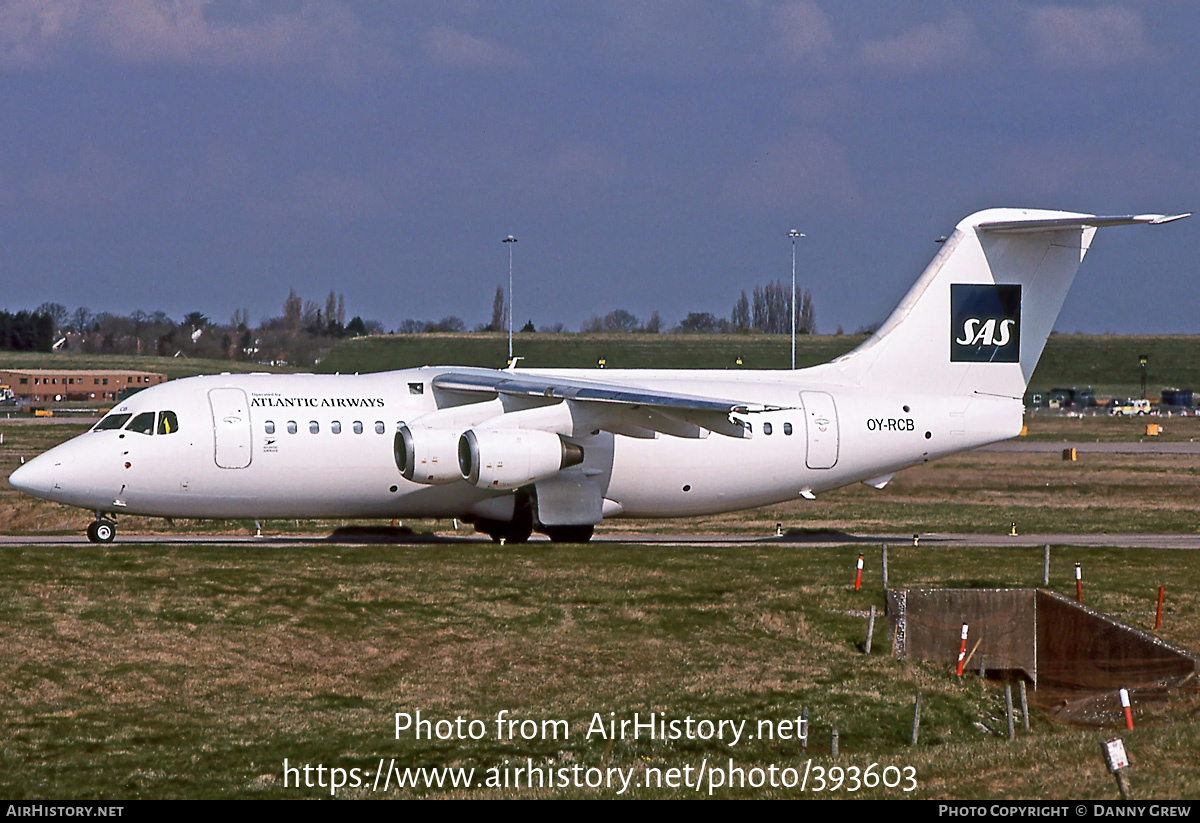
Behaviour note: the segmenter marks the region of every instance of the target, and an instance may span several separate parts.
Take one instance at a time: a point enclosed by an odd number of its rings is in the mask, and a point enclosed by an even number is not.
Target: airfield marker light
[[[864,562],[864,556],[860,553],[856,565],[856,570],[855,591],[860,591],[861,587],[861,581]]]
[[[919,546],[919,534],[914,533],[912,539],[914,548]]]
[[[1134,730],[1133,718],[1132,718],[1130,698],[1127,689],[1121,688],[1119,691],[1119,696],[1125,719],[1127,729]]]
[[[1075,563],[1075,575],[1077,594],[1077,602],[1082,603],[1082,571],[1080,563]]]
[[[1017,528],[1017,524],[1013,521],[1010,528],[1010,536],[1018,536]]]
[[[777,521],[776,526],[776,536],[783,536],[782,527],[782,523]]]
[[[1159,630],[1161,627],[1162,609],[1165,590],[1165,587],[1160,586],[1158,596],[1155,630]]]
[[[956,675],[962,678],[966,653],[966,645],[968,634],[968,623],[963,623],[961,629],[960,649],[958,654],[957,663]]]

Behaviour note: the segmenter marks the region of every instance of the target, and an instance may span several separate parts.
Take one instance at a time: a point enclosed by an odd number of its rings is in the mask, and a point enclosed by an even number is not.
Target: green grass
[[[738,357],[746,369],[783,369],[790,365],[790,336],[754,334],[703,335],[587,334],[519,334],[514,337],[514,352],[523,358],[520,366],[532,368],[596,368],[600,359],[606,360],[606,368],[738,368]],[[343,341],[319,365],[322,372],[370,372],[430,365],[459,365],[504,368],[507,358],[507,336],[500,334],[422,334],[374,337]],[[846,352],[866,338],[862,336],[801,336],[797,337],[797,364],[803,366],[825,362]]]
[[[740,356],[743,369],[784,369],[790,365],[790,337],[781,335],[642,335],[518,334],[513,345],[524,367],[594,368],[603,357],[607,368],[736,368]],[[1147,390],[1154,397],[1163,386],[1200,389],[1200,336],[1054,335],[1049,339],[1030,386],[1032,391],[1045,391],[1055,387],[1092,386],[1100,396],[1138,395],[1140,388],[1139,355],[1148,355]],[[500,334],[426,334],[384,336],[345,341],[335,347],[318,367],[325,372],[369,372],[429,365],[464,365],[503,368],[507,358],[507,336]],[[866,338],[860,335],[797,337],[797,365],[801,367],[825,362],[854,348]]]
[[[728,335],[558,334],[516,334],[515,349],[525,367],[593,368],[604,358],[607,368],[734,368],[759,369],[783,369],[790,365],[790,336],[783,335],[741,334]],[[1136,396],[1140,390],[1139,355],[1148,355],[1147,388],[1152,397],[1164,386],[1200,389],[1200,336],[1054,335],[1050,337],[1029,389],[1042,392],[1055,387],[1093,386],[1099,396]],[[393,335],[344,340],[333,348],[317,368],[323,373],[371,372],[428,365],[462,365],[503,368],[507,358],[507,336],[503,334],[501,333]],[[194,360],[172,357],[23,353],[5,353],[0,361],[11,368],[114,368],[162,372],[173,378],[207,373],[287,370],[263,365],[224,360]],[[866,339],[861,335],[802,335],[797,338],[797,364],[801,367],[825,362],[848,351]]]
[[[282,761],[373,769],[382,756],[404,766],[492,766],[517,764],[679,768],[734,759],[742,768],[803,765],[806,756],[827,768],[829,729],[839,729],[842,766],[894,765],[916,769],[917,791],[862,790],[862,797],[1112,799],[1116,789],[1099,762],[1099,741],[1116,730],[1067,728],[1035,712],[1032,732],[1009,744],[1002,736],[1002,691],[972,676],[959,680],[944,667],[899,661],[882,653],[888,631],[877,623],[875,655],[861,655],[867,608],[881,605],[878,547],[868,548],[864,591],[852,591],[854,561],[862,548],[815,549],[784,545],[668,549],[620,545],[495,547],[481,544],[463,547],[131,547],[0,549],[0,603],[6,604],[5,632],[0,633],[0,710],[5,732],[0,748],[0,791],[9,798],[324,797],[329,790],[283,788]],[[1143,627],[1151,620],[1156,585],[1169,580],[1164,639],[1187,645],[1200,631],[1200,565],[1194,552],[1054,549],[1052,588],[1073,594],[1073,562],[1086,564],[1088,602]],[[1197,695],[1185,692],[1138,717],[1138,730],[1123,735],[1135,761],[1132,779],[1136,798],[1199,798]],[[792,741],[744,740],[734,748],[717,741],[606,740],[585,735],[595,715],[629,719],[634,712],[750,721],[792,719],[806,706],[813,726],[807,753]],[[1034,585],[1040,582],[1042,550],[891,548],[891,585]],[[412,733],[395,734],[394,714],[419,710],[426,719],[483,719],[488,731],[482,740],[417,740]],[[493,720],[502,709],[518,719],[567,721],[568,739],[497,740]],[[391,790],[389,796],[548,797],[613,796],[602,789]],[[923,697],[921,745],[907,747],[913,695]],[[717,790],[717,796],[792,796],[794,790]],[[690,789],[639,789],[638,797],[696,796]],[[360,788],[339,796],[371,796]]]

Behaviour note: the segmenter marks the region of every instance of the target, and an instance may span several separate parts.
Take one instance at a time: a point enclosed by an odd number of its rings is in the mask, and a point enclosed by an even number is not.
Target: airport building
[[[123,370],[0,369],[0,386],[7,386],[18,402],[33,403],[46,403],[116,401],[122,393],[129,389],[141,389],[166,382],[167,376],[159,373]]]

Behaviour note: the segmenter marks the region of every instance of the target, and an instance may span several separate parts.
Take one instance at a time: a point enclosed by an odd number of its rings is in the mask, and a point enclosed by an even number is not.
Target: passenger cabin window
[[[381,421],[375,421],[375,432],[378,434],[384,434],[386,430],[385,422]]]
[[[134,417],[130,423],[126,428],[127,431],[150,435],[154,429],[154,424],[155,412],[143,412]]]
[[[287,426],[287,430],[289,434],[297,434],[298,428],[296,421],[288,421]]]
[[[158,420],[157,433],[161,435],[166,434],[174,434],[178,429],[178,422],[176,413],[172,411],[164,411],[159,413]]]
[[[319,434],[319,423],[316,421],[310,421],[309,430],[311,434]]]
[[[773,425],[769,422],[764,422],[763,427],[763,434],[770,436],[773,432]]]
[[[273,421],[269,420],[265,422],[265,430],[266,434],[275,434],[275,425]]]
[[[331,426],[331,432],[334,434],[341,434],[341,425],[340,421],[332,421]]]
[[[783,430],[785,435],[788,436],[792,435],[793,431],[792,423],[785,421]]]
[[[353,430],[355,434],[362,434],[364,429],[363,428],[363,423],[360,421],[353,421]]]
[[[94,427],[93,431],[119,429],[129,420],[132,415],[127,413],[122,414],[110,414],[105,417]]]

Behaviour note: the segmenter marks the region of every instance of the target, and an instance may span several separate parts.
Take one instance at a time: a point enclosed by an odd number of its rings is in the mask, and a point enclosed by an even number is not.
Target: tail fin
[[[1020,398],[1029,382],[1079,266],[1098,227],[1139,223],[1154,224],[1169,222],[1189,215],[1100,216],[1043,210],[993,209],[973,214],[961,221],[929,266],[879,330],[863,344],[829,365],[855,386],[919,388],[939,393],[996,395]]]

